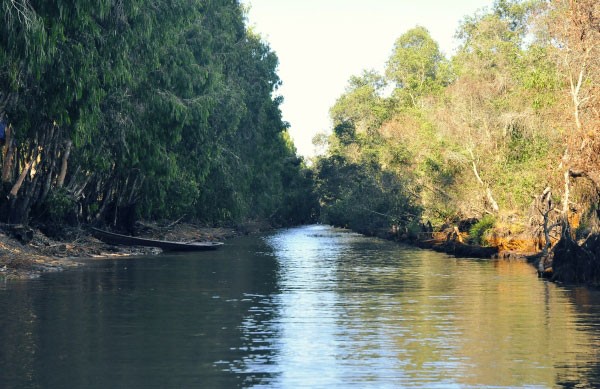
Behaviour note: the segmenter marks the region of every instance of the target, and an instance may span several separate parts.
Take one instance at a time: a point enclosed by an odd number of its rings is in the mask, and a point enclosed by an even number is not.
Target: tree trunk
[[[497,213],[499,212],[499,207],[492,195],[491,190],[488,186],[486,189],[486,195],[489,202],[494,212]]]
[[[566,169],[564,173],[564,192],[563,196],[562,213],[563,218],[568,221],[569,200],[570,194],[570,182],[569,169]]]
[[[68,159],[70,155],[72,145],[72,141],[68,140],[65,145],[65,149],[63,154],[62,157],[61,169],[57,181],[56,187],[61,189],[64,185],[64,183],[67,171],[68,163]]]
[[[21,187],[25,179],[27,174],[33,165],[34,161],[33,159],[26,163],[26,164],[21,173],[15,184],[13,186],[9,194],[9,197],[14,198],[16,198]]]
[[[581,130],[582,126],[580,116],[580,107],[583,101],[580,97],[580,92],[583,81],[586,68],[586,61],[584,60],[577,77],[577,81],[575,84],[572,77],[569,78],[571,91],[570,89],[572,99],[574,112],[573,111],[576,126],[577,130]]]
[[[113,182],[112,180],[107,183],[105,192],[104,193],[101,206],[100,207],[96,216],[96,220],[100,220],[104,219],[105,214],[107,210],[107,208],[111,200],[111,195],[113,188]]]
[[[4,153],[3,157],[2,180],[3,183],[11,182],[12,178],[12,173],[15,149],[16,148],[15,143],[12,136],[12,131],[11,126],[8,126],[6,133],[6,144]]]
[[[31,208],[32,201],[36,193],[39,189],[40,184],[39,182],[40,176],[36,175],[32,181],[32,182],[28,184],[26,189],[24,193],[20,197],[17,202],[18,205],[11,216],[11,223],[22,224],[27,224]]]
[[[469,148],[469,152],[471,156],[472,168],[475,176],[478,182],[481,186],[485,187],[486,191],[486,195],[487,199],[495,214],[499,212],[499,207],[492,195],[491,189],[484,183],[479,174],[477,168],[475,161],[475,158],[473,152]]]
[[[543,256],[547,255],[552,244],[552,240],[550,234],[552,230],[560,225],[560,223],[555,223],[549,226],[550,218],[550,213],[556,210],[552,202],[552,196],[550,187],[546,187],[541,195],[538,200],[538,210],[542,215],[543,219],[543,223],[542,225],[545,242],[542,252]]]

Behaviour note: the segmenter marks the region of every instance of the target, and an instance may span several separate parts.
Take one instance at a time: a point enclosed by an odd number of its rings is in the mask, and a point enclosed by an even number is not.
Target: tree
[[[158,218],[187,216],[216,222],[254,217],[269,217],[277,209],[283,209],[284,184],[304,179],[303,170],[288,162],[296,157],[285,136],[286,124],[282,121],[279,109],[281,98],[272,95],[279,84],[276,56],[260,38],[247,31],[241,6],[234,0],[151,2],[147,0],[94,2],[34,1],[7,0],[0,3],[4,22],[0,27],[0,115],[6,114],[12,131],[2,164],[3,194],[10,196],[10,202],[2,202],[0,219],[13,222],[26,222],[32,217],[38,220],[108,223],[121,228],[130,228],[135,217]]]
[[[573,126],[566,134],[565,148],[561,164],[564,170],[565,187],[562,213],[566,219],[569,209],[569,177],[587,177],[593,184],[600,195],[600,133],[597,128],[600,123],[600,96],[599,91],[600,75],[600,6],[594,1],[584,0],[582,1],[557,1],[552,4],[550,16],[550,27],[557,39],[559,65],[564,71],[569,89]]]
[[[327,158],[321,158],[316,167],[317,175],[316,179],[318,196],[322,205],[321,216],[323,221],[338,226],[348,227],[360,232],[372,235],[388,231],[392,225],[405,229],[417,223],[420,218],[421,210],[415,201],[404,178],[390,172],[385,171],[375,163],[353,163],[338,155],[334,155]]]
[[[392,54],[387,63],[386,72],[386,78],[395,84],[396,88],[394,94],[402,106],[406,105],[414,107],[421,107],[423,103],[420,98],[437,90],[445,84],[447,80],[444,70],[445,64],[444,58],[437,43],[431,37],[427,29],[418,26],[403,34],[396,40]]]
[[[334,127],[340,125],[345,126],[352,125],[357,133],[368,134],[373,134],[376,129],[380,127],[389,116],[390,112],[390,105],[382,95],[386,84],[384,78],[373,70],[368,71],[364,71],[361,76],[352,76],[349,81],[344,94],[339,98],[330,110],[330,115],[333,120]]]
[[[537,182],[538,171],[547,163],[548,148],[554,147],[555,136],[541,123],[552,101],[545,100],[546,107],[540,106],[544,94],[538,94],[539,89],[547,92],[557,88],[556,79],[552,75],[555,70],[543,54],[543,49],[535,42],[525,42],[531,27],[531,18],[542,5],[535,2],[498,1],[492,10],[465,18],[456,35],[462,42],[457,54],[452,60],[453,68],[456,72],[456,79],[446,90],[447,102],[443,117],[438,118],[443,127],[449,127],[447,133],[459,144],[463,145],[462,153],[473,179],[472,193],[482,193],[484,211],[497,213],[503,208],[525,210],[531,201],[531,197],[546,184]]]
[[[600,7],[597,2],[588,0],[570,1],[552,1],[547,16],[547,27],[553,38],[552,44],[555,50],[557,62],[566,80],[570,102],[567,109],[570,113],[571,121],[564,132],[564,151],[557,170],[562,174],[564,185],[561,210],[561,238],[553,249],[552,265],[554,269],[554,278],[565,282],[596,282],[600,277],[600,258],[598,254],[600,248],[598,211],[600,204],[600,133],[598,129],[600,122],[600,103],[598,91],[600,64]],[[577,199],[573,194],[574,190],[585,194]],[[583,244],[578,243],[574,238],[584,238]],[[581,182],[571,180],[585,178]]]

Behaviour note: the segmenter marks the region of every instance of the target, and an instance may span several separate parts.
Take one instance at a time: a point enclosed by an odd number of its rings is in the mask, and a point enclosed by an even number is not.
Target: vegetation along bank
[[[542,272],[552,271],[551,275],[556,281],[597,284],[600,280],[599,198],[600,187],[600,5],[594,0],[519,1],[497,0],[490,9],[465,17],[456,34],[461,43],[456,53],[447,59],[425,28],[416,26],[397,39],[382,74],[369,70],[351,78],[345,91],[329,111],[334,125],[333,134],[316,136],[315,143],[327,151],[316,162],[316,184],[322,206],[321,216],[325,221],[372,234],[387,235],[392,225],[394,235],[431,247],[448,246],[452,249],[466,245],[494,247],[501,251],[531,254]]]
[[[72,227],[94,225],[129,233],[136,232],[136,220],[183,220],[205,225],[235,225],[256,219],[275,226],[321,221],[371,234],[388,234],[434,245],[441,240],[531,254],[542,271],[550,269],[556,281],[597,284],[600,279],[599,201],[600,189],[600,6],[594,0],[496,0],[490,8],[465,17],[456,34],[462,44],[452,57],[445,56],[425,28],[416,26],[397,39],[382,74],[370,69],[350,78],[347,88],[330,110],[334,132],[316,136],[314,141],[324,152],[308,164],[297,156],[279,109],[277,58],[266,43],[245,26],[243,9],[236,0],[150,2],[146,0],[90,2],[34,1],[0,3],[0,138],[2,142],[0,222],[8,226],[26,225],[50,238],[64,238]]]
[[[187,220],[203,225],[235,225],[247,220],[266,220],[275,225],[305,223],[314,215],[317,205],[311,193],[311,173],[297,156],[279,109],[282,99],[276,93],[280,81],[276,73],[278,59],[266,43],[245,27],[243,8],[235,0],[150,2],[146,0],[120,1],[0,1],[0,94],[1,152],[0,222],[7,227],[27,225],[51,239],[70,239],[70,228],[91,225],[133,233],[136,220]],[[12,251],[5,247],[1,257],[7,258]],[[3,238],[12,235],[3,229]]]

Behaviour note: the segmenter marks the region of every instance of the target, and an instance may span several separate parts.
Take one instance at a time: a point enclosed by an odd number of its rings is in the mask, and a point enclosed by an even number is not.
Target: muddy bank
[[[469,237],[468,233],[456,226],[438,231],[423,231],[413,235],[393,229],[382,229],[378,231],[356,231],[364,234],[378,237],[384,239],[396,241],[422,248],[448,254],[457,257],[502,260],[515,260],[533,263],[532,259],[539,253],[538,242],[516,235],[506,235],[498,234],[493,237],[491,244],[486,246],[469,243]]]
[[[80,228],[62,229],[60,238],[51,238],[40,229],[21,226],[7,225],[0,225],[0,277],[11,279],[22,279],[35,278],[45,272],[60,271],[66,268],[81,266],[77,259],[90,258],[100,259],[138,255],[156,255],[161,253],[160,249],[144,247],[118,246],[107,244],[92,236],[90,230],[84,227]],[[238,235],[263,231],[269,227],[263,223],[247,223],[237,226],[228,228],[207,226],[189,223],[181,223],[160,225],[156,223],[137,223],[135,235],[147,238],[177,241],[216,241],[223,242]]]

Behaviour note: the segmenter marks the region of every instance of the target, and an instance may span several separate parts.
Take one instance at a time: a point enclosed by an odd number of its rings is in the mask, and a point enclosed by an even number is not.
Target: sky
[[[391,54],[395,40],[407,31],[418,25],[426,27],[446,55],[451,55],[458,44],[453,37],[464,16],[472,15],[479,9],[493,6],[493,0],[241,0],[242,4],[249,6],[248,25],[266,41],[279,58],[278,73],[283,85],[274,94],[283,96],[284,101],[281,107],[284,120],[290,123],[290,134],[300,155],[311,157],[316,153],[311,139],[319,132],[330,132],[332,126],[328,111],[344,91],[351,76],[372,69],[382,73],[386,62]]]

